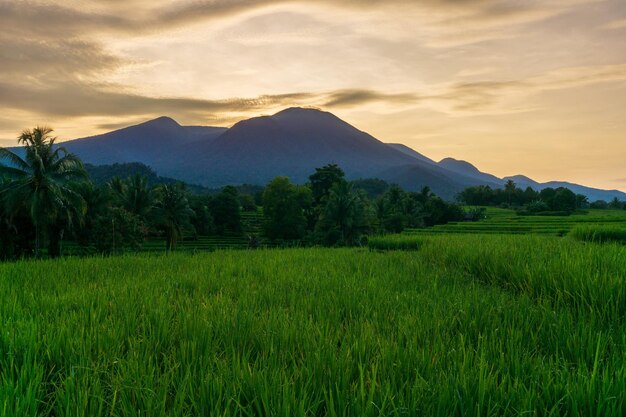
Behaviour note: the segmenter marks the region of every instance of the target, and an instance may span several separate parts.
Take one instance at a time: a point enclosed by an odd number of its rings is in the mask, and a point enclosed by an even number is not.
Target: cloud
[[[232,16],[265,8],[288,5],[305,5],[310,7],[312,3],[302,0],[205,0],[166,2],[151,2],[140,0],[112,1],[64,2],[65,6],[32,0],[0,2],[0,25],[6,33],[21,34],[28,36],[44,34],[62,36],[75,36],[93,33],[114,31],[144,33],[164,30],[204,21]],[[539,20],[562,13],[575,6],[598,0],[553,0],[549,2],[532,1],[526,2],[511,2],[507,0],[389,0],[383,3],[376,0],[320,0],[316,5],[360,11],[375,10],[387,12],[391,10],[402,13],[414,11],[426,16],[433,14],[443,25],[450,26],[472,22],[476,25],[521,23]]]
[[[616,30],[626,28],[626,19],[622,19],[618,20],[614,20],[604,25],[603,28],[608,29]]]
[[[45,79],[64,79],[73,78],[77,76],[90,77],[113,71],[126,63],[124,60],[106,51],[97,43],[72,39],[68,40],[46,39],[32,39],[17,37],[9,37],[0,33],[0,42],[3,46],[0,50],[0,72],[5,80],[12,77],[21,80],[41,81]]]
[[[411,93],[399,93],[395,94],[389,93],[383,93],[371,90],[355,89],[349,90],[341,90],[328,93],[326,100],[323,104],[324,107],[346,107],[357,106],[372,102],[389,102],[397,104],[415,103],[418,99],[418,95]]]
[[[421,95],[421,101],[434,104],[435,108],[450,114],[458,113],[463,114],[499,114],[517,112],[526,112],[536,109],[531,105],[521,105],[525,98],[547,91],[582,87],[594,84],[610,82],[626,82],[626,64],[574,67],[555,70],[542,75],[523,79],[500,81],[457,82],[443,85],[435,88],[435,93]]]

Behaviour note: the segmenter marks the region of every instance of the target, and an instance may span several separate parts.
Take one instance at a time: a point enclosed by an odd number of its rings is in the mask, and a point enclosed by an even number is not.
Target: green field
[[[486,208],[486,219],[475,222],[453,222],[424,229],[411,229],[406,231],[407,234],[423,234],[427,235],[460,233],[465,234],[537,234],[557,236],[564,236],[575,226],[580,224],[591,225],[611,225],[626,228],[626,210],[590,210],[585,214],[575,214],[567,216],[518,216],[514,210],[494,208]]]
[[[626,245],[589,243],[551,236],[459,235],[391,237],[420,241],[397,250],[338,249],[274,249],[166,255],[147,254],[104,258],[73,258],[0,264],[0,416],[460,416],[621,416],[626,415]]]

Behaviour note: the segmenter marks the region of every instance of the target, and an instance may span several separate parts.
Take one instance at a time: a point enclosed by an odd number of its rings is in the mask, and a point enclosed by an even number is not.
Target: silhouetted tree
[[[345,173],[337,164],[329,164],[320,168],[316,168],[315,172],[309,178],[309,184],[312,195],[312,203],[314,207],[323,206],[323,200],[328,196],[333,185],[337,183],[345,180]]]
[[[267,185],[264,192],[263,199],[263,209],[265,221],[264,225],[265,233],[270,239],[276,240],[280,239],[289,240],[300,239],[304,237],[307,225],[307,220],[304,214],[311,205],[312,198],[310,189],[307,187],[297,186],[291,183],[287,177],[277,177]]]
[[[231,186],[227,186],[222,189],[220,193],[213,197],[209,203],[209,209],[214,222],[217,233],[221,234],[226,233],[233,233],[237,234],[242,232],[242,226],[240,209],[239,196],[237,189]]]
[[[317,230],[324,234],[326,243],[331,244],[337,243],[351,245],[358,242],[361,234],[367,227],[365,216],[365,207],[360,195],[354,192],[351,184],[341,180],[333,185],[327,198],[325,206],[317,226]]]
[[[166,252],[175,250],[177,242],[183,235],[183,229],[191,227],[190,220],[194,213],[190,207],[187,196],[188,192],[183,184],[179,183],[178,184],[164,185],[158,188],[157,193],[157,202],[155,208],[156,225],[165,233],[166,241]]]
[[[37,127],[23,132],[18,139],[18,143],[24,146],[25,152],[24,159],[7,148],[0,148],[0,160],[5,160],[0,166],[0,175],[4,175],[13,180],[10,185],[3,189],[3,199],[6,209],[10,214],[26,210],[35,229],[35,256],[39,256],[42,241],[46,232],[55,234],[51,242],[56,242],[59,232],[62,238],[63,228],[57,223],[64,220],[65,225],[70,224],[83,214],[85,201],[68,184],[73,180],[85,180],[86,174],[82,162],[63,147],[55,145],[55,138],[51,137],[52,129],[45,127]],[[51,255],[57,255],[57,248],[53,246]]]

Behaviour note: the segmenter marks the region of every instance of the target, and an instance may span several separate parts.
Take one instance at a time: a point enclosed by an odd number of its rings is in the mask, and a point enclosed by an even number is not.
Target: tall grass
[[[606,225],[598,226],[578,225],[570,231],[569,236],[577,240],[599,243],[613,242],[626,243],[626,225],[622,227],[610,226]]]
[[[21,262],[0,265],[0,415],[11,416],[469,416],[523,415],[620,416],[626,414],[625,326],[607,313],[623,310],[608,297],[610,308],[601,306],[609,291],[597,288],[608,284],[613,290],[624,277],[623,247],[592,248],[569,241],[521,239],[484,239],[434,238],[418,252],[398,251],[378,252],[356,249],[313,249],[241,251],[219,251],[204,255],[136,256]],[[550,278],[559,265],[565,268],[562,276]],[[540,284],[541,277],[552,283]]]
[[[425,239],[415,238],[408,239],[402,235],[387,235],[385,236],[373,236],[368,239],[368,247],[372,250],[418,250],[422,245]]]

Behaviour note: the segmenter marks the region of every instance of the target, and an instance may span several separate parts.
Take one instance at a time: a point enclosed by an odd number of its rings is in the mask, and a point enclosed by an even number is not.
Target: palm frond
[[[27,162],[18,155],[12,151],[6,148],[0,148],[0,160],[7,160],[11,164],[22,170],[27,172],[29,170],[29,166]]]

